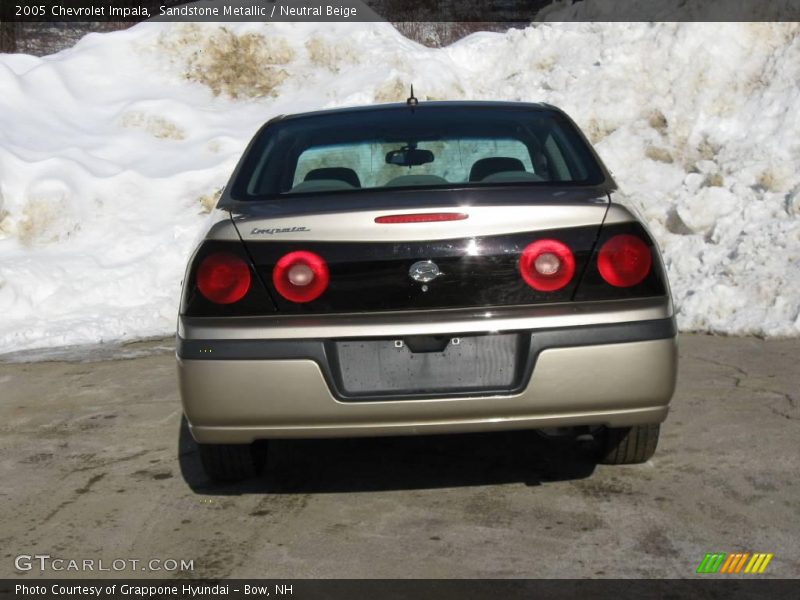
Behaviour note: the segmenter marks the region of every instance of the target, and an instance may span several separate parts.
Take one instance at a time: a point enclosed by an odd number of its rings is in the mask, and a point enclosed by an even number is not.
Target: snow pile
[[[404,100],[410,81],[421,99],[495,99],[550,102],[565,109],[590,136],[631,202],[642,212],[664,250],[682,329],[739,334],[800,335],[800,27],[796,24],[544,24],[502,34],[477,33],[444,49],[429,49],[409,41],[387,24],[145,24],[121,32],[87,36],[75,48],[43,59],[20,55],[0,56],[0,351],[133,339],[172,333],[185,261],[219,191],[252,133],[272,115],[327,107]]]

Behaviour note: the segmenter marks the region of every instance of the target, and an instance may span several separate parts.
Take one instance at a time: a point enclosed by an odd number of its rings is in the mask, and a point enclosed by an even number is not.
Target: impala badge
[[[414,280],[421,283],[428,283],[438,277],[441,273],[438,266],[431,260],[415,262],[409,269],[409,276]]]

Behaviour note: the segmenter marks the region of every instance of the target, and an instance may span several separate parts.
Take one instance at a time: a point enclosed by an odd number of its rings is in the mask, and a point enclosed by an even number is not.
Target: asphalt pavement
[[[203,476],[195,447],[182,422],[170,339],[136,344],[30,363],[0,362],[0,542],[0,577],[34,578],[39,576],[440,578],[507,577],[692,577],[706,552],[762,552],[775,554],[762,577],[800,577],[800,341],[681,335],[679,384],[656,456],[644,466],[598,466],[570,439],[547,439],[531,431],[504,433],[373,439],[280,441],[271,443],[267,469],[262,479],[238,485],[213,486]],[[47,555],[65,570],[40,572],[35,560],[16,557]],[[71,561],[93,560],[95,571],[66,571]],[[173,561],[191,561],[191,569],[173,569]]]

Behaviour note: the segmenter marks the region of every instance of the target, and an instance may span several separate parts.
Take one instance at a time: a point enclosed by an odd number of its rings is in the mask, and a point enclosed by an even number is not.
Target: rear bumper
[[[325,354],[326,341],[348,337],[341,330],[335,338],[249,339],[233,336],[210,339],[178,337],[178,373],[183,406],[194,437],[201,443],[245,443],[258,439],[395,435],[594,425],[620,427],[664,421],[674,389],[677,369],[676,331],[670,305],[663,303],[661,318],[559,327],[533,327],[529,317],[524,328],[513,318],[506,330],[531,334],[531,351],[523,385],[512,393],[468,396],[373,400],[360,398],[356,402],[341,396]],[[184,322],[178,330],[190,335],[198,330]],[[372,337],[391,337],[385,330],[371,330]],[[463,334],[463,330],[453,328],[452,335]],[[497,331],[486,321],[487,331]]]

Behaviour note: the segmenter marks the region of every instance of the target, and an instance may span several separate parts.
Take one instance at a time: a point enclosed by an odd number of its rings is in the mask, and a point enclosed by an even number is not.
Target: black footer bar
[[[92,579],[34,579],[0,580],[0,598],[95,598],[106,599],[129,598],[217,600],[255,598],[349,600],[365,599],[388,600],[441,600],[514,599],[635,598],[639,600],[658,599],[723,599],[728,600],[796,597],[797,580],[745,579],[713,575],[706,578],[662,580],[514,580],[502,579],[448,580],[426,579],[310,580],[306,579],[154,580]]]

